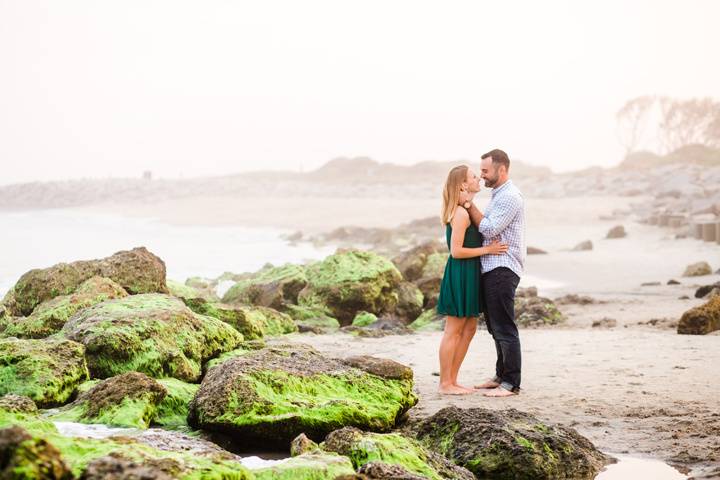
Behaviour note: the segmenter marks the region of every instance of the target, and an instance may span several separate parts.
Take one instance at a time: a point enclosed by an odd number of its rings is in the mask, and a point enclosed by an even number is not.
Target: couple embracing
[[[447,317],[439,351],[440,367],[439,393],[462,395],[485,389],[484,396],[499,397],[515,395],[519,392],[521,377],[521,351],[518,331],[514,316],[514,299],[526,255],[524,205],[522,194],[509,178],[510,161],[506,153],[496,149],[482,156],[480,178],[466,165],[454,167],[449,173],[443,192],[442,217],[450,254],[445,269],[436,311]],[[495,377],[471,388],[460,385],[457,380],[458,372],[477,328],[478,318],[482,314],[495,344],[497,355]],[[480,189],[481,178],[487,187],[493,189],[491,200],[483,214],[473,203],[473,197]]]

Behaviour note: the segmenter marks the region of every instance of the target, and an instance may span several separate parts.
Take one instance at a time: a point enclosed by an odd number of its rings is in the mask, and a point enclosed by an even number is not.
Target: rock
[[[623,238],[627,236],[625,229],[622,225],[618,225],[609,230],[606,236],[607,239],[612,239]]]
[[[15,425],[0,430],[0,479],[73,480],[73,475],[68,465],[64,462],[58,449],[46,440],[39,438],[35,438],[22,427]]]
[[[114,281],[130,294],[148,293],[152,292],[168,293],[166,282],[166,269],[163,261],[142,246],[128,251],[120,251],[109,257],[98,260],[78,261],[70,263],[61,263],[45,269],[34,269],[22,275],[3,301],[10,313],[15,316],[26,316],[31,314],[37,305],[58,296],[71,294],[84,282],[94,276],[106,277]]]
[[[592,443],[573,429],[544,423],[530,415],[513,409],[498,411],[480,408],[461,409],[456,407],[446,407],[416,426],[417,438],[430,449],[447,457],[455,463],[468,469],[478,478],[564,479],[593,478],[607,462],[606,457],[594,447]]]
[[[402,466],[376,461],[366,463],[359,468],[357,475],[352,478],[379,480],[424,480],[429,477],[412,474]]]
[[[547,252],[539,248],[528,246],[527,249],[527,254],[530,255],[543,254],[547,254]]]
[[[592,327],[595,328],[615,328],[617,325],[617,320],[610,318],[601,318],[603,319],[593,321],[592,323]]]
[[[720,288],[720,282],[716,282],[716,283],[699,287],[696,291],[695,294],[695,298],[704,298],[709,295],[712,290],[718,288]]]
[[[683,314],[678,325],[677,330],[678,334],[707,334],[720,329],[720,295],[715,295],[706,303],[700,306],[692,308]]]
[[[247,446],[285,449],[292,439],[301,433],[316,441],[335,429],[350,426],[376,431],[387,431],[394,427],[407,410],[417,402],[412,380],[397,380],[381,378],[322,355],[306,344],[275,345],[232,358],[209,369],[190,407],[188,421],[193,428],[230,433],[237,443]]]
[[[698,262],[687,266],[683,274],[683,277],[703,276],[713,274],[710,265],[706,262]]]
[[[442,331],[444,327],[445,316],[438,314],[434,308],[426,310],[413,322],[408,327],[416,331]]]
[[[424,295],[424,308],[432,308],[436,306],[440,288],[441,280],[442,280],[449,255],[448,253],[435,253],[428,256],[427,260],[423,268],[421,277],[414,282]]]
[[[152,423],[167,428],[189,428],[187,424],[187,417],[189,409],[189,404],[199,388],[198,384],[187,383],[177,379],[171,378],[164,378],[156,380],[167,392],[157,407],[157,412]]]
[[[591,240],[586,240],[581,242],[574,247],[573,247],[572,251],[589,251],[593,250],[593,244]]]
[[[595,299],[589,296],[586,296],[574,294],[569,294],[562,297],[557,298],[553,301],[559,305],[573,304],[584,305],[598,303]]]
[[[294,480],[318,480],[325,479],[332,480],[355,473],[350,460],[344,456],[319,452],[308,452],[288,459],[280,463],[267,467],[252,470],[253,480],[279,480],[283,479]]]
[[[233,326],[248,340],[297,332],[297,326],[290,316],[268,307],[254,306],[241,306],[218,303],[211,303],[201,299],[197,298],[190,300],[185,299],[185,304],[196,313],[213,317]]]
[[[397,288],[402,278],[399,272],[391,262],[371,252],[352,250],[331,255],[321,262],[310,265],[307,269],[308,284],[298,295],[299,305],[323,308],[330,316],[339,320],[342,326],[350,324],[357,312],[363,310],[377,315],[394,310],[398,301]]]
[[[212,317],[195,314],[177,298],[161,294],[140,294],[104,302],[78,312],[63,326],[62,333],[68,338],[86,345],[86,356],[90,372],[94,378],[106,378],[130,371],[137,371],[153,377],[172,377],[191,382],[199,380],[202,362],[238,346],[243,340],[242,335],[230,325]]]
[[[402,281],[397,289],[398,301],[394,314],[403,319],[407,323],[414,321],[423,311],[424,296],[422,292],[415,284],[406,281]]]
[[[668,280],[667,285],[679,285],[682,283],[678,281],[673,279],[669,279],[671,280]]]
[[[661,282],[657,281],[654,281],[650,282],[645,282],[641,283],[642,288],[643,287],[648,286],[660,286],[661,284]]]
[[[169,291],[169,294],[173,296],[184,300],[187,299],[189,300],[194,299],[205,299],[206,294],[198,289],[176,281],[168,279],[166,283]]]
[[[411,368],[393,360],[380,358],[366,355],[348,357],[342,361],[346,364],[359,369],[386,379],[401,380],[413,381],[413,372]]]
[[[291,305],[287,305],[286,310],[287,314],[294,320],[300,332],[307,331],[313,331],[316,333],[322,333],[328,330],[334,330],[339,328],[340,324],[337,319],[331,317],[325,312],[323,308],[319,308]]]
[[[521,297],[525,298],[536,297],[538,296],[538,292],[536,287],[532,286],[531,287],[523,288],[517,288],[515,296],[517,297]]]
[[[559,324],[565,321],[564,317],[552,300],[544,297],[515,297],[515,320],[518,326],[523,327],[539,327]]]
[[[378,338],[390,335],[407,335],[415,332],[405,325],[405,320],[390,314],[386,314],[375,321],[364,326],[352,325],[341,327],[341,331],[362,337]],[[366,317],[369,322],[373,317]]]
[[[320,446],[323,450],[340,454],[350,458],[355,468],[359,469],[369,462],[381,462],[390,466],[400,467],[406,471],[421,478],[436,479],[460,479],[474,480],[472,473],[465,469],[457,466],[444,457],[428,449],[416,440],[397,433],[366,433],[356,428],[346,427],[329,434]]]
[[[295,456],[320,450],[319,445],[315,442],[307,437],[303,432],[299,435],[294,439],[293,439],[290,445],[290,450],[291,456]]]
[[[0,397],[0,409],[8,412],[21,413],[35,413],[38,411],[35,402],[27,396],[8,393]]]
[[[89,463],[79,480],[169,480],[175,478],[156,466],[148,465],[124,458],[120,455],[112,454],[107,456],[96,459]]]
[[[299,292],[307,285],[306,267],[299,265],[287,264],[279,267],[266,266],[257,272],[249,275],[239,281],[226,292],[222,299],[223,303],[266,306],[282,311],[287,304],[297,304]]]
[[[4,332],[8,336],[15,336],[21,338],[43,338],[60,331],[67,320],[78,311],[109,299],[127,297],[127,293],[120,285],[107,278],[94,276],[82,283],[72,294],[58,296],[37,305],[32,313],[27,317],[20,317],[8,323]]]
[[[446,244],[436,240],[434,240],[418,246],[393,258],[393,262],[401,273],[404,279],[411,282],[418,280],[426,274],[425,267],[429,257],[435,254],[447,254],[448,249]]]
[[[155,380],[142,373],[134,372],[129,372],[108,379],[99,383],[86,392],[80,394],[74,402],[61,409],[59,413],[52,415],[52,420],[84,423],[96,423],[119,427],[148,428],[156,415],[158,406],[167,394],[167,390]]]
[[[368,312],[360,311],[355,317],[352,322],[352,326],[361,327],[369,326],[374,323],[378,320],[376,315]]]
[[[85,348],[80,344],[63,338],[38,340],[32,339],[17,339],[13,337],[0,340],[0,395],[11,393],[29,397],[40,407],[44,408],[61,405],[69,399],[79,384],[88,378],[88,370],[84,356]]]

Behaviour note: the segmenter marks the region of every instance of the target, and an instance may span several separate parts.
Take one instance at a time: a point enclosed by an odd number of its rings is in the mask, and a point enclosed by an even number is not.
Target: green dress
[[[437,307],[438,314],[460,317],[478,317],[483,311],[484,304],[481,280],[482,268],[480,257],[457,259],[450,256],[447,261],[441,284]],[[472,248],[482,247],[483,237],[476,227],[470,225],[465,232],[463,247]],[[448,247],[450,249],[452,231],[451,224],[446,225],[446,236]]]

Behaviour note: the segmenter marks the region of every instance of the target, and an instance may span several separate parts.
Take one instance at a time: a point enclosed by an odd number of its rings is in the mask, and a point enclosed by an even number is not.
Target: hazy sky
[[[621,160],[622,150],[616,139],[614,113],[628,98],[652,92],[682,97],[720,96],[719,1],[529,1],[525,2],[387,1],[214,1],[0,0],[0,183],[82,177],[139,176],[144,169],[162,177],[220,174],[259,169],[312,169],[337,156],[367,155],[379,161],[408,164],[426,160],[476,159],[489,148],[505,148],[511,157],[562,171],[592,165],[612,166]]]

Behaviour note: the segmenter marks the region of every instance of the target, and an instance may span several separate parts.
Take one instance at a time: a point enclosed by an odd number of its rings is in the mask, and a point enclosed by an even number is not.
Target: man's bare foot
[[[497,387],[483,394],[484,396],[491,397],[505,397],[517,395],[517,392],[513,392],[500,387]]]
[[[475,389],[493,389],[499,387],[500,385],[499,383],[494,381],[495,380],[488,380],[480,384],[474,386]]]
[[[463,395],[471,393],[472,391],[463,388],[458,386],[452,385],[446,386],[440,386],[438,390],[439,394],[450,395]]]

